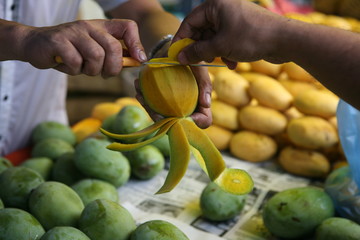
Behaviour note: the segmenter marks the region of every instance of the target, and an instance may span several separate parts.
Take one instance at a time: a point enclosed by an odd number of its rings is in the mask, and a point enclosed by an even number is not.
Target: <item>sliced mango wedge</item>
[[[233,168],[226,168],[214,182],[218,185],[225,191],[233,194],[240,195],[246,194],[252,191],[254,184],[252,179],[250,175],[245,170]]]

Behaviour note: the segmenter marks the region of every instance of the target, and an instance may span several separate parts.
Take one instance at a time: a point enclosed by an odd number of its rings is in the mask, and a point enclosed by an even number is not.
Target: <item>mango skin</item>
[[[59,157],[56,161],[53,166],[51,175],[52,179],[52,180],[56,181],[61,182],[67,185],[71,185],[75,183],[81,179],[85,178],[85,176],[76,166],[74,162],[74,153],[66,153]]]
[[[0,200],[0,209],[3,209],[4,207],[4,205],[1,199]]]
[[[126,155],[129,160],[132,174],[136,177],[143,180],[151,179],[164,169],[165,164],[165,160],[162,154],[159,149],[152,145],[148,145],[137,149],[130,152]]]
[[[286,190],[277,193],[268,200],[264,207],[262,215],[264,223],[268,230],[277,237],[289,239],[307,239],[315,230],[319,224],[326,219],[334,216],[334,208],[333,203],[329,196],[322,189],[314,187],[300,187]]]
[[[39,173],[29,168],[21,166],[14,167],[9,168],[0,174],[0,197],[6,207],[10,207],[19,208],[24,210],[28,210],[28,199],[30,192],[44,182],[44,180]]]
[[[39,157],[35,158],[30,158],[23,162],[21,165],[32,169],[39,173],[43,178],[44,180],[48,180],[50,177],[52,169],[54,162],[50,158],[44,157]]]
[[[338,239],[345,240],[358,240],[360,236],[360,225],[348,219],[344,218],[337,217],[333,217],[325,220],[318,226],[316,232],[315,236],[315,240],[340,240]]]
[[[71,188],[79,195],[83,202],[85,206],[89,203],[97,199],[107,199],[112,201],[117,202],[119,201],[119,197],[116,187],[111,184],[105,181],[100,180],[96,179],[83,179],[78,182],[72,185]]]
[[[37,125],[33,130],[31,134],[31,138],[33,143],[35,144],[44,139],[51,138],[55,138],[63,140],[73,146],[76,142],[76,137],[70,127],[61,123],[53,121],[45,121],[47,122],[42,122]]]
[[[140,224],[131,235],[130,240],[189,240],[189,239],[181,230],[171,223],[163,220],[153,220]]]
[[[228,193],[221,189],[218,185],[211,181],[204,189],[200,197],[200,209],[201,207],[203,217],[213,221],[223,221],[231,219],[240,214],[244,207],[246,202],[247,195],[236,195]]]
[[[131,233],[135,230],[136,226],[135,222],[131,214],[123,207],[119,204],[108,200],[102,199],[98,199],[88,204],[83,211],[79,220],[79,229],[87,235],[92,240],[128,240]]]
[[[5,170],[8,168],[13,167],[13,164],[7,159],[3,157],[0,157],[0,174]]]
[[[45,232],[44,228],[41,225],[36,218],[29,213],[23,210],[15,208],[5,208],[0,210],[0,239],[7,240],[18,240],[22,239],[31,240],[39,240]]]
[[[31,157],[47,157],[53,160],[55,160],[62,155],[66,153],[69,153],[74,152],[74,148],[72,145],[65,141],[60,139],[54,138],[48,138],[40,141],[33,146],[31,153]]]
[[[31,193],[29,197],[29,205],[30,213],[34,215],[39,221],[46,230],[48,230],[56,226],[72,226],[76,227],[81,214],[84,208],[84,205],[81,199],[75,191],[68,186],[62,183],[52,181],[48,181],[43,183],[34,190]]]
[[[100,179],[108,182],[112,184],[116,187],[120,187],[127,182],[130,176],[130,165],[126,157],[121,153],[116,151],[112,151],[106,148],[109,144],[109,142],[105,140],[97,139],[93,138],[89,138],[77,145],[74,156],[74,162],[76,167],[85,175],[89,177],[94,178]]]
[[[145,128],[145,127],[149,126],[152,122],[149,116],[143,108],[136,106],[129,105],[122,108],[113,121],[112,129],[114,133],[125,134],[133,133]]]
[[[46,232],[42,237],[41,240],[90,240],[90,238],[85,234],[79,230],[73,227],[63,226],[58,226],[60,227],[55,227]]]

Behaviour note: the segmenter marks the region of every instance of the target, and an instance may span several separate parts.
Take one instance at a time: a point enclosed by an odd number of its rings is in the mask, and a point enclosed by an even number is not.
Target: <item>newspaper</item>
[[[155,193],[163,184],[167,174],[166,167],[162,172],[152,179],[146,181],[142,180],[131,179],[126,185],[118,189],[121,204],[129,210],[138,224],[151,220],[161,219],[171,222],[179,228],[192,240],[261,240],[271,240],[276,239],[264,226],[261,215],[262,208],[267,199],[276,193],[286,189],[311,185],[316,185],[321,186],[321,182],[312,182],[310,179],[299,177],[283,172],[274,161],[270,160],[263,163],[252,163],[240,160],[231,156],[230,154],[223,153],[224,160],[228,167],[244,169],[251,175],[255,183],[253,191],[248,194],[245,207],[238,216],[228,221],[216,222],[210,221],[202,217],[201,211],[199,203],[201,193],[209,181],[207,175],[203,172],[194,159],[191,159],[188,169],[184,177],[174,190],[168,193],[155,195]]]

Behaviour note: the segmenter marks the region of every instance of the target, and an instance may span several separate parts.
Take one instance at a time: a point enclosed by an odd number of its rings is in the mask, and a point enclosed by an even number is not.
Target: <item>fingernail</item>
[[[139,52],[139,56],[140,60],[144,62],[147,61],[147,57],[144,51],[140,50]]]
[[[211,95],[212,94],[208,93],[206,95],[206,102],[209,107],[211,104]]]

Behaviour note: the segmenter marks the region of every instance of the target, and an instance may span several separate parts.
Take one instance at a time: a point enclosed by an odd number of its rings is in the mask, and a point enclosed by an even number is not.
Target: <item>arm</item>
[[[60,71],[73,75],[83,73],[89,75],[97,75],[101,73],[105,76],[110,76],[118,74],[122,67],[122,47],[118,39],[123,39],[129,49],[130,55],[139,61],[145,61],[146,57],[139,38],[137,26],[134,21],[124,20],[99,20],[77,21],[49,27],[33,27],[24,25],[14,22],[0,20],[0,61],[9,60],[18,60],[28,62],[38,69],[54,68]],[[55,56],[61,56],[63,63],[61,64],[55,63]]]
[[[189,37],[198,41],[183,50],[179,55],[179,61],[183,63],[193,63],[201,60],[210,61],[215,57],[219,56],[223,58],[230,68],[234,68],[234,62],[241,61],[254,61],[262,59],[277,63],[292,61],[301,66],[337,95],[360,110],[360,97],[358,93],[360,85],[360,34],[329,27],[305,23],[287,18],[273,13],[248,1],[228,0],[217,1],[209,0],[197,8],[186,17],[174,39]],[[232,41],[236,44],[227,44]]]

